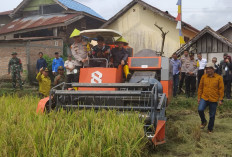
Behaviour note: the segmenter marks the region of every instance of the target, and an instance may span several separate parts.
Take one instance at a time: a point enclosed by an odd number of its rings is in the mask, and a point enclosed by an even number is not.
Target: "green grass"
[[[29,85],[30,84],[25,83],[23,86],[23,91],[21,90],[20,89],[17,83],[17,87],[15,91],[12,87],[12,83],[10,82],[1,82],[0,85],[0,96],[7,95],[15,95],[15,94],[20,97],[23,97],[25,95],[36,95],[34,96],[38,95],[38,87]]]
[[[0,156],[46,156],[48,157],[55,156],[111,156],[115,157],[122,156],[144,156],[145,154],[146,139],[144,139],[143,124],[136,113],[126,114],[119,114],[115,111],[104,111],[96,112],[91,110],[89,111],[81,111],[69,112],[61,111],[58,113],[51,113],[47,115],[37,115],[35,112],[39,99],[32,96],[19,97],[14,95],[12,96],[2,96],[0,99],[0,117],[1,121],[0,132]]]

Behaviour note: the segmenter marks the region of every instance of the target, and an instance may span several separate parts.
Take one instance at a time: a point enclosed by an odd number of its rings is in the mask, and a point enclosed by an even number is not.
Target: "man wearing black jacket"
[[[224,61],[221,61],[219,68],[219,73],[223,78],[225,89],[225,95],[227,99],[230,99],[231,97],[231,88],[232,72],[232,68],[231,57],[227,55],[224,59]]]

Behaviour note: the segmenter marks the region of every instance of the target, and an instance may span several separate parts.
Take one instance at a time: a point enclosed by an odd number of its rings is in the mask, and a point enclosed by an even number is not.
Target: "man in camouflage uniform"
[[[58,75],[55,77],[54,82],[54,86],[59,85],[59,84],[67,81],[66,78],[65,74],[64,73],[64,67],[63,66],[59,66],[58,69]],[[56,88],[60,90],[63,88],[59,87],[60,88]]]
[[[20,59],[18,57],[17,59],[17,54],[18,53],[14,52],[12,53],[12,57],[10,61],[9,60],[8,69],[8,74],[12,73],[11,74],[12,78],[12,83],[14,90],[16,87],[16,81],[18,80],[20,88],[20,89],[24,89],[22,87],[22,82],[20,72],[22,73],[23,72],[22,63]]]

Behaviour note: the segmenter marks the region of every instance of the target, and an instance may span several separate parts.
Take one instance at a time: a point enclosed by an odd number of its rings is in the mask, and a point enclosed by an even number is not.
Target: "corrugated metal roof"
[[[78,17],[78,14],[56,14],[52,15],[41,15],[31,16],[24,18],[20,18],[13,21],[6,25],[0,29],[0,34],[6,34],[6,33],[19,31],[27,29],[31,29],[33,28],[46,26],[63,23],[71,19]]]
[[[11,9],[10,11],[0,12],[0,15],[9,15],[12,11]]]
[[[58,0],[58,1],[68,8],[76,11],[85,12],[89,14],[99,18],[104,19],[101,15],[95,12],[95,11],[88,7],[76,1],[72,0]]]

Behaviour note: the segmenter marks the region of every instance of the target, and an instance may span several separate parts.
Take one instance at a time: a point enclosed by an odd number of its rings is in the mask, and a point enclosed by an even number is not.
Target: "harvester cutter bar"
[[[103,83],[99,84],[95,83],[97,84],[91,83],[72,83],[72,87],[85,87],[94,88],[92,87],[101,88],[147,88],[151,86],[151,84],[149,83]]]
[[[141,95],[141,91],[73,91],[61,90],[57,90],[55,93],[55,94],[60,95],[71,95],[86,96],[104,96],[102,95],[107,96],[139,96]]]
[[[114,109],[120,111],[132,111],[130,110],[137,111],[146,112],[152,109],[150,108],[152,107],[148,107],[132,106],[107,106],[91,105],[66,105],[62,107],[65,108],[70,108],[85,109],[93,109],[98,110],[103,109],[108,110],[112,110]]]

